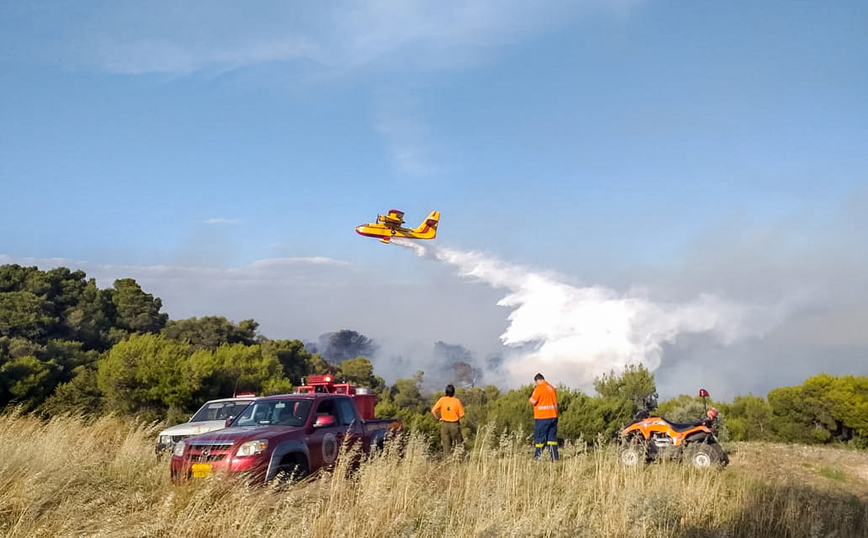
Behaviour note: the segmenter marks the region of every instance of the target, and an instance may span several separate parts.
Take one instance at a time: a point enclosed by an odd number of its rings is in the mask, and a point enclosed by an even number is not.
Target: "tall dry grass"
[[[815,536],[860,537],[868,536],[868,506],[857,497],[842,491],[810,487],[797,481],[768,483],[757,473],[740,473],[736,468],[702,473],[676,464],[659,464],[638,468],[622,468],[611,449],[602,448],[584,453],[570,450],[560,462],[532,462],[527,441],[516,436],[499,436],[489,429],[481,433],[472,452],[443,460],[430,456],[425,439],[409,438],[400,455],[392,448],[355,469],[348,468],[349,458],[342,459],[336,471],[283,489],[247,486],[233,481],[207,480],[180,487],[170,485],[167,461],[157,461],[152,453],[156,426],[130,424],[113,417],[91,421],[69,416],[42,422],[30,416],[0,415],[0,446],[5,454],[0,465],[0,535],[10,537],[305,537],[438,537],[790,537]]]

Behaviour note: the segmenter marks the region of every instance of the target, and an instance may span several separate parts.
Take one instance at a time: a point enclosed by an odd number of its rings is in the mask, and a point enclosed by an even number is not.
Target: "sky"
[[[321,334],[349,328],[375,340],[374,372],[390,381],[423,370],[430,385],[446,380],[453,359],[436,354],[437,341],[456,347],[481,372],[479,381],[506,389],[528,384],[538,370],[550,381],[591,392],[594,378],[639,362],[653,371],[661,397],[697,393],[700,386],[721,400],[797,384],[818,373],[868,375],[868,17],[868,4],[858,1],[674,2],[634,0],[297,2],[41,1],[0,1],[0,264],[82,269],[104,289],[120,278],[135,278],[145,291],[159,297],[171,319],[219,315],[236,322],[253,318],[266,338],[316,342]],[[436,209],[442,217],[436,240],[386,245],[355,234],[354,228],[395,207],[412,226]]]

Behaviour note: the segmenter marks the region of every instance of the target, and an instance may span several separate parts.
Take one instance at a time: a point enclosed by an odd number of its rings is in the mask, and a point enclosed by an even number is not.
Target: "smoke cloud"
[[[536,371],[549,372],[552,378],[571,386],[589,387],[596,376],[634,364],[641,364],[654,372],[664,360],[664,348],[686,334],[702,334],[725,346],[761,336],[779,321],[778,309],[757,305],[745,305],[710,294],[704,294],[691,301],[680,303],[654,301],[649,293],[636,290],[621,292],[603,287],[574,285],[558,275],[511,264],[479,252],[464,252],[447,248],[397,240],[396,244],[413,250],[420,256],[453,266],[459,275],[479,281],[507,292],[496,304],[509,309],[507,329],[500,335],[500,341],[512,352],[505,356],[505,367],[514,383],[528,382]]]

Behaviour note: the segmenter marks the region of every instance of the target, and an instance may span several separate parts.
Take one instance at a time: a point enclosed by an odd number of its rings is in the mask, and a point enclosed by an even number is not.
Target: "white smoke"
[[[687,303],[654,302],[647,294],[633,290],[623,293],[600,286],[580,287],[566,283],[556,275],[510,264],[478,252],[463,252],[447,248],[397,240],[396,244],[413,249],[418,255],[454,266],[460,275],[484,282],[508,293],[496,304],[510,309],[507,328],[500,337],[503,344],[514,350],[513,356],[507,357],[507,367],[513,381],[526,384],[537,371],[551,372],[552,378],[572,386],[589,386],[595,378],[612,370],[619,371],[630,364],[641,364],[653,371],[661,365],[665,345],[675,342],[679,336],[688,333],[704,333],[712,335],[720,344],[727,345],[746,338],[760,336],[774,324],[778,317],[772,309],[735,303],[706,293]]]

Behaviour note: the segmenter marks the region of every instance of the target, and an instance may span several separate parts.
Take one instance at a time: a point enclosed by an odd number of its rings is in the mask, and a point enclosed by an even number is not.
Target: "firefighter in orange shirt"
[[[555,388],[547,382],[541,373],[537,373],[534,377],[536,386],[529,400],[534,410],[534,438],[535,446],[534,459],[540,459],[543,447],[548,446],[552,460],[558,460],[557,427],[558,416],[557,397]]]
[[[464,409],[459,399],[454,396],[455,390],[453,385],[450,384],[445,387],[445,396],[441,397],[432,408],[432,414],[441,422],[441,441],[444,454],[449,454],[455,446],[463,444],[463,438],[461,432],[459,421],[464,415]]]

